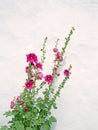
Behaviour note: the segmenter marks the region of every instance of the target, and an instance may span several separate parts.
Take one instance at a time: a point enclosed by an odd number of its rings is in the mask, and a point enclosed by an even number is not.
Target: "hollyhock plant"
[[[63,89],[67,80],[69,79],[71,72],[70,72],[72,67],[70,64],[69,67],[64,66],[64,69],[62,65],[65,54],[65,51],[68,44],[73,33],[74,29],[74,27],[73,26],[69,33],[67,38],[64,40],[66,40],[61,50],[58,47],[58,38],[55,45],[53,48],[53,52],[54,56],[53,65],[51,70],[49,73],[45,72],[44,71],[43,66],[45,62],[46,56],[46,47],[47,37],[45,38],[41,51],[42,54],[41,59],[36,54],[32,52],[27,54],[26,57],[26,63],[25,72],[27,77],[25,83],[24,83],[22,92],[17,96],[13,98],[10,103],[10,110],[4,113],[5,116],[7,117],[11,117],[10,120],[7,125],[3,126],[1,126],[0,130],[51,130],[53,129],[52,125],[57,122],[56,116],[55,118],[52,113],[53,109],[57,109],[56,99],[57,101],[57,99],[60,95],[61,90]],[[61,76],[62,74],[62,79],[59,84],[56,84],[57,78],[58,80]],[[49,62],[50,64],[50,60],[49,58]],[[54,86],[55,84],[55,88]]]

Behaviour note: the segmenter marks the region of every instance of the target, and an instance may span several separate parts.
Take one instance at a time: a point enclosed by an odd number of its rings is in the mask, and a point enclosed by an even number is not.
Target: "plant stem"
[[[71,36],[72,35],[74,30],[75,30],[74,27],[72,27],[69,33],[67,38],[65,38],[66,40],[65,44],[64,42],[64,47],[62,47],[62,50],[61,55],[64,56],[65,51],[68,44],[70,40]]]
[[[69,78],[71,73],[70,72],[69,76],[66,76],[61,83],[58,88],[58,89],[54,95],[54,96],[51,101],[51,104],[49,108],[50,110],[53,104],[56,100],[56,99],[60,94],[61,89],[65,87],[64,86],[66,82]],[[72,67],[70,64],[68,71],[69,69],[69,73]]]
[[[44,61],[46,57],[45,58],[46,49],[45,51],[46,43],[48,38],[46,37],[45,37],[43,45],[43,48],[41,49],[42,53],[41,63],[44,63]]]

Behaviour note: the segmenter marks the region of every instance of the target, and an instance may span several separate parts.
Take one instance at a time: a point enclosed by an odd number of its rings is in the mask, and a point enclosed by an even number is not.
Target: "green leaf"
[[[51,122],[56,122],[57,121],[55,117],[51,116],[49,119],[49,122],[53,123]]]
[[[16,129],[17,130],[24,130],[24,125],[20,124]]]
[[[39,123],[41,124],[45,122],[45,118],[39,118]]]
[[[0,129],[1,130],[6,130],[7,128],[7,126],[2,126]]]
[[[35,127],[31,129],[33,130],[39,130],[41,129],[35,126]]]
[[[38,111],[35,107],[33,111],[34,113],[38,113]]]
[[[13,130],[10,128],[6,129],[9,130]]]
[[[31,112],[27,112],[26,114],[25,112],[25,117],[29,119],[31,116]]]
[[[50,130],[50,125],[46,123],[47,124],[43,124],[42,126],[42,130]]]
[[[15,121],[15,126],[16,130],[24,130],[24,125],[19,122],[20,121]]]
[[[4,115],[7,117],[13,115],[11,111],[7,111],[9,112],[5,112]]]
[[[53,108],[56,109],[57,109],[56,103],[53,103]]]
[[[18,128],[20,124],[20,122],[19,121],[15,121],[15,127]]]
[[[26,130],[32,130],[32,128],[31,127],[27,127]]]

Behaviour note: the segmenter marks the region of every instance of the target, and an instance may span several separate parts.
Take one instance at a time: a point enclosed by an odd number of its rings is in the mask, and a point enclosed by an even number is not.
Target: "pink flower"
[[[58,69],[58,67],[56,66],[54,66],[54,70],[57,71]]]
[[[37,69],[36,65],[35,64],[31,65],[33,66],[34,70]]]
[[[33,72],[32,74],[31,72],[31,78],[35,77],[34,76]]]
[[[65,76],[69,76],[69,70],[65,69],[63,73],[64,73]]]
[[[61,53],[59,52],[58,53],[57,51],[56,56],[58,59],[61,55]]]
[[[46,75],[45,77],[45,81],[49,83],[52,83],[53,79],[53,76],[51,75]]]
[[[42,80],[43,76],[43,73],[42,72],[38,72],[37,75],[37,79]]]
[[[56,55],[56,60],[59,61],[63,61],[63,57],[62,57],[60,52],[57,52]]]
[[[24,111],[28,112],[28,108],[26,107],[22,108],[24,109]]]
[[[29,53],[27,56],[26,54],[27,58],[27,62],[34,63],[32,62],[36,63],[38,62],[38,61],[37,57],[35,53]]]
[[[20,102],[21,101],[21,97],[19,95],[16,99],[17,102]]]
[[[55,75],[60,76],[60,74],[58,73]]]
[[[29,67],[27,65],[25,68],[25,72],[28,73]]]
[[[13,109],[15,104],[14,101],[11,101],[10,104],[10,108]]]
[[[40,62],[36,64],[36,68],[38,68],[42,70],[42,64]]]
[[[32,89],[32,88],[34,84],[33,80],[30,80],[26,82],[25,85],[26,89]]]
[[[54,48],[53,51],[56,52],[59,50],[56,48]]]

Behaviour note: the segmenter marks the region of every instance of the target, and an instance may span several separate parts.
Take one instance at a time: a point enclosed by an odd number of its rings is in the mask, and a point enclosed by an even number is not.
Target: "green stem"
[[[46,83],[44,80],[39,86],[40,86],[40,87],[36,89],[32,95],[33,98],[37,93],[38,95],[38,93],[43,87]]]
[[[41,49],[42,53],[41,63],[44,63],[44,61],[46,57],[45,58],[46,50],[45,50],[47,39],[49,38],[45,37],[43,45],[43,48]]]
[[[64,56],[65,51],[68,44],[70,40],[71,36],[72,35],[74,30],[75,30],[74,27],[72,27],[69,33],[67,39],[66,37],[66,42],[64,43],[64,47],[62,49],[61,55]]]
[[[61,89],[65,87],[64,86],[66,82],[69,78],[71,73],[70,72],[69,76],[66,76],[61,83],[58,88],[58,89],[54,95],[54,96],[51,101],[51,106],[50,104],[49,109],[51,109],[52,105],[56,100],[56,99],[60,94]],[[72,67],[70,64],[68,71],[69,69],[69,73]]]

